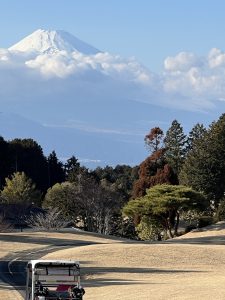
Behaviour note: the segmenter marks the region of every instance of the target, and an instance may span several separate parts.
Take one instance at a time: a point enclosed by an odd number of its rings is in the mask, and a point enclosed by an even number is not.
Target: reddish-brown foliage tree
[[[165,159],[164,156],[165,149],[158,149],[160,150],[156,151],[150,156],[143,161],[140,166],[139,173],[139,178],[134,184],[132,197],[135,198],[144,196],[146,193],[146,189],[158,184],[164,184],[162,183],[171,184],[178,184],[177,176],[174,173],[171,167],[167,164]]]
[[[159,127],[151,128],[150,133],[145,136],[145,143],[146,145],[152,153],[152,154],[143,161],[140,165],[139,172],[139,176],[138,180],[134,183],[133,188],[132,195],[133,199],[144,196],[146,194],[146,190],[158,184],[178,184],[178,180],[177,177],[174,173],[172,168],[168,165],[165,158],[165,154],[166,150],[163,146],[163,131]],[[139,215],[135,215],[133,219],[135,226],[139,224],[141,219]]]
[[[146,147],[151,151],[149,152],[157,152],[161,147],[162,139],[164,134],[163,133],[162,129],[158,128],[160,127],[154,127],[156,128],[152,128],[148,134],[146,135],[144,140],[145,140]]]

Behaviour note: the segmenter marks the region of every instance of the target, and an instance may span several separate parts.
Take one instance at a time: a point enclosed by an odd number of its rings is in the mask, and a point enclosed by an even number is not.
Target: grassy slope
[[[63,250],[50,254],[43,258],[50,259],[73,259],[80,260],[83,274],[83,284],[86,290],[85,300],[103,300],[122,299],[120,300],[171,299],[225,299],[225,291],[224,287],[225,273],[224,262],[225,264],[225,224],[221,224],[212,226],[198,232],[193,232],[167,243],[139,243],[120,239],[99,237],[97,235],[77,233],[73,234],[61,233],[39,233],[31,234],[37,237],[48,237],[75,239],[95,242],[99,244]],[[24,249],[29,244],[18,243],[14,243],[10,251],[17,249]],[[30,248],[35,247],[36,249],[37,245],[29,245]],[[16,233],[22,237],[23,233]],[[31,233],[26,233],[27,237]],[[1,250],[3,245],[1,241]]]

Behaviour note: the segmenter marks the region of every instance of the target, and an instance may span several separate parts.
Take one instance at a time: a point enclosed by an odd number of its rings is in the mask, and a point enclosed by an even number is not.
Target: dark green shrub
[[[198,220],[197,224],[197,228],[200,228],[213,224],[214,220],[214,218],[210,216],[201,216]]]
[[[218,208],[216,212],[216,216],[215,217],[216,221],[224,221],[225,219],[225,199],[222,199],[219,204]]]
[[[187,225],[185,229],[185,233],[187,233],[191,231],[192,231],[192,230],[197,228],[196,225],[192,224],[188,225]]]

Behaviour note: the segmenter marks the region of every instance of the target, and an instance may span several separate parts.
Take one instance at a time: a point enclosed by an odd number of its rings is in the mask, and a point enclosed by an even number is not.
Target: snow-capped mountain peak
[[[99,50],[84,42],[67,32],[60,30],[54,31],[39,29],[34,32],[20,41],[9,48],[10,51],[30,52],[53,53],[60,51],[72,52],[75,51],[88,55],[95,54],[99,52]]]

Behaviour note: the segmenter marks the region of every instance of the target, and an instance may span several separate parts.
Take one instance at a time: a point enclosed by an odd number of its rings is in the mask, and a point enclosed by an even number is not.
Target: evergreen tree
[[[79,162],[77,158],[74,156],[72,156],[72,157],[68,159],[64,166],[66,178],[67,181],[74,182],[77,180],[77,176],[79,175],[81,171],[81,167]]]
[[[186,136],[184,134],[183,129],[179,122],[177,120],[173,120],[171,127],[168,130],[165,137],[164,141],[166,150],[165,155],[165,157],[168,163],[172,168],[177,176],[179,173],[182,165],[184,161],[185,155],[186,140]]]
[[[187,141],[187,147],[186,152],[188,152],[193,149],[198,140],[203,139],[207,131],[203,124],[197,123],[192,129],[189,133],[189,135]]]
[[[97,167],[93,172],[92,170],[92,174],[94,177],[99,182],[107,182],[107,185],[111,185],[111,190],[113,190],[119,193],[122,198],[126,201],[129,199],[132,193],[133,185],[134,181],[138,179],[138,167],[133,167],[125,165],[117,165],[115,168],[107,166],[103,168],[99,167]]]
[[[43,153],[41,146],[37,142],[32,139],[13,139],[9,144],[13,162],[13,169],[12,173],[15,172],[23,172],[36,183],[38,189],[44,192],[48,189],[48,167],[47,160]]]
[[[161,185],[157,185],[148,190],[145,196],[131,200],[127,203],[123,209],[124,214],[130,217],[135,218],[138,214],[139,218],[139,223],[148,221],[146,225],[151,224],[160,228],[162,227],[169,236],[172,237],[177,234],[179,224],[180,214],[185,211],[192,210],[204,210],[208,205],[207,201],[203,195],[191,189],[191,188],[179,185],[176,186],[172,185],[163,184]]]
[[[13,207],[12,215],[15,221],[17,226],[19,225],[22,232],[26,220],[27,214],[30,214],[28,209],[31,205],[35,204],[36,205],[40,205],[41,201],[41,192],[36,189],[36,186],[29,177],[26,176],[24,172],[16,172],[10,177],[6,178],[6,183],[1,193],[1,198],[3,202],[8,205]]]
[[[53,186],[56,183],[60,183],[64,181],[65,181],[65,175],[62,162],[61,163],[58,159],[55,151],[52,151],[48,157],[47,159],[48,165],[48,171],[49,187]]]
[[[3,137],[0,136],[0,189],[4,186],[5,182],[5,178],[9,176],[11,174],[12,170],[12,155],[10,150],[9,143],[4,140]]]
[[[204,134],[203,138],[197,140],[192,150],[188,154],[180,174],[180,183],[190,186],[199,191],[202,191],[217,207],[219,200],[223,198],[225,190],[225,114],[223,114],[218,121],[213,123],[210,127],[207,133]]]
[[[18,172],[13,174],[10,178],[6,178],[6,184],[1,193],[1,196],[4,202],[8,204],[20,204],[25,205],[34,203],[39,204],[40,204],[41,194],[36,188],[36,185],[33,183],[31,179],[26,176],[24,172]]]

